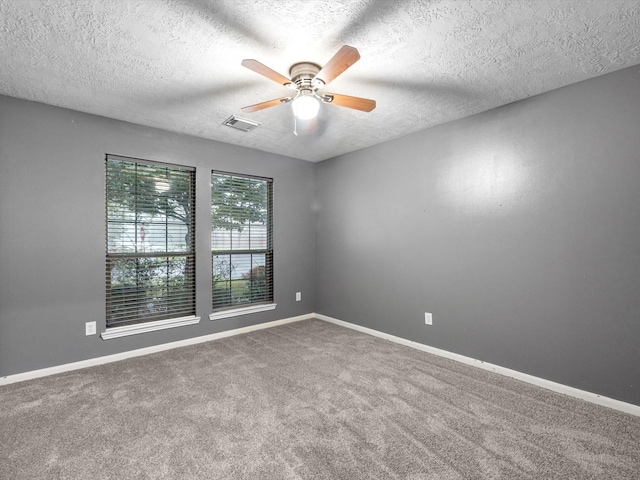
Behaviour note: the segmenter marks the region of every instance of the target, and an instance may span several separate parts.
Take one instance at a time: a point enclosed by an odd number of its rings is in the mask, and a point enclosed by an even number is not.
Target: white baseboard
[[[221,332],[143,348],[37,370],[6,376],[0,378],[0,386],[75,370],[86,368],[190,345],[197,344],[309,319],[315,318],[423,351],[512,378],[559,393],[640,417],[640,406],[624,402],[607,397],[554,382],[468,357],[361,326],[340,320],[322,314],[310,313],[302,315]]]
[[[332,323],[387,340],[446,358],[468,365],[509,377],[556,392],[633,415],[640,416],[640,406],[624,402],[600,395],[540,378],[503,367],[419,343],[381,332],[320,314],[314,314],[315,318]]]
[[[315,318],[314,314],[310,313],[304,315],[278,320],[221,332],[143,348],[129,351],[85,360],[36,370],[2,377],[0,377],[0,386],[24,381],[61,373],[109,363],[185,346],[192,345],[273,327],[303,320]]]

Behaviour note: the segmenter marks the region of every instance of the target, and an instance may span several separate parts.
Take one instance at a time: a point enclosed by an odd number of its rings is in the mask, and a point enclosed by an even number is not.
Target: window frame
[[[247,179],[266,182],[267,194],[266,247],[262,249],[258,248],[231,249],[214,249],[213,240],[214,225],[213,214],[211,218],[211,229],[212,235],[211,246],[211,262],[212,288],[211,292],[212,306],[212,312],[209,316],[210,320],[214,320],[276,309],[275,296],[274,253],[273,225],[274,183],[273,178],[244,174],[213,169],[211,173],[211,211],[214,207],[213,199],[214,193],[214,184],[213,179],[214,175]],[[230,262],[233,255],[253,255],[255,254],[265,254],[265,274],[267,278],[268,293],[265,300],[249,302],[236,303],[215,307],[215,284],[213,280],[214,270],[214,257],[219,256],[230,256]]]
[[[196,169],[193,167],[109,154],[105,155],[105,258],[106,330],[101,335],[103,339],[108,339],[198,323],[201,319],[196,316],[196,235],[195,213],[196,209]],[[187,186],[189,218],[185,224],[189,238],[183,249],[170,249],[167,242],[164,251],[142,252],[138,250],[138,216],[145,212],[137,205],[132,209],[126,208],[135,218],[134,252],[122,252],[117,248],[112,249],[110,245],[110,231],[125,227],[132,220],[118,219],[116,214],[110,217],[111,199],[110,195],[116,188],[109,185],[109,175],[117,172],[110,162],[122,162],[134,165],[133,180],[137,186],[142,174],[137,173],[139,166],[153,173],[153,169],[157,167],[159,179],[163,169],[166,175],[173,174],[184,175],[188,182]],[[172,297],[168,273],[155,273],[154,280],[166,276],[163,299],[167,304],[166,308],[174,307],[178,310],[173,314],[152,313],[145,316],[135,314],[118,319],[114,312],[113,303],[117,297],[112,290],[112,270],[118,262],[134,260],[136,275],[134,288],[136,297],[128,304],[126,295],[122,294],[120,300],[125,307],[139,308],[144,300],[140,300],[140,295],[147,295],[149,291],[142,287],[138,277],[141,259],[149,262],[158,259],[158,266],[167,261],[167,269],[171,269],[170,262],[174,259],[184,259],[184,268],[189,276],[186,282],[187,291],[179,297]],[[170,238],[170,226],[174,225],[169,219],[167,214],[165,221],[165,239]],[[151,198],[162,197],[161,190],[146,192]]]

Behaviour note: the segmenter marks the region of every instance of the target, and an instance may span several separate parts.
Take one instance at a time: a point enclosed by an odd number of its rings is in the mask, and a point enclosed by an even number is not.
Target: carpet
[[[640,418],[585,402],[319,320],[306,320],[224,339],[0,387],[0,479],[438,479],[640,479]]]

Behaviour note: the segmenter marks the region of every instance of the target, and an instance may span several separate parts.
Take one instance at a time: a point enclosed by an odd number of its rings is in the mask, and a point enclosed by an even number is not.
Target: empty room
[[[635,0],[0,0],[0,479],[508,479],[640,479],[640,3]]]

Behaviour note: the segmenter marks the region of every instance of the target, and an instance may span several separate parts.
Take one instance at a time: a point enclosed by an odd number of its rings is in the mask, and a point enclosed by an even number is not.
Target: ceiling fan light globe
[[[317,116],[319,109],[320,105],[317,99],[312,96],[307,95],[305,96],[301,96],[293,100],[292,105],[292,109],[294,114],[296,118],[303,120],[313,119]]]

